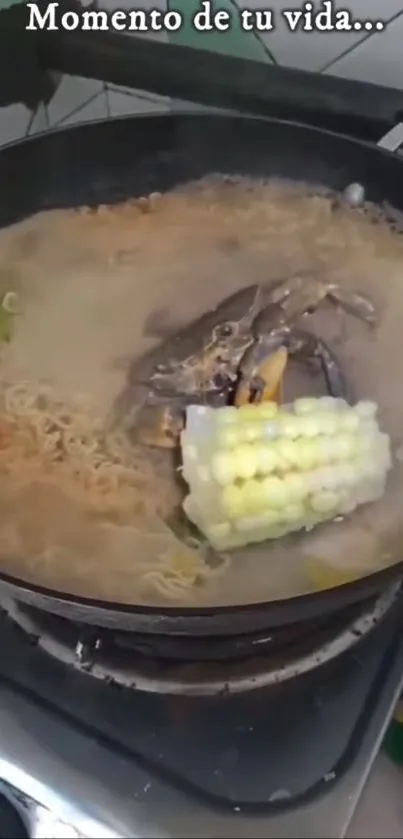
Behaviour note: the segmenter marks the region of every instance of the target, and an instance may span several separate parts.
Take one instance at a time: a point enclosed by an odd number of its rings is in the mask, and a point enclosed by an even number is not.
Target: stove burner
[[[391,609],[403,587],[400,581],[387,588],[377,599],[350,607],[341,614],[324,623],[312,622],[307,626],[301,625],[249,638],[238,639],[238,658],[224,659],[226,644],[234,645],[234,639],[210,639],[210,656],[201,660],[192,654],[202,645],[205,652],[206,639],[165,638],[161,646],[166,655],[159,655],[155,640],[147,639],[147,648],[144,636],[86,627],[12,601],[2,602],[3,610],[46,652],[74,668],[91,674],[94,678],[144,692],[189,696],[210,696],[243,693],[282,683],[305,674],[343,654],[371,632]],[[183,642],[187,656],[173,656]],[[218,654],[214,660],[215,645],[218,649]],[[171,650],[171,659],[167,654]]]

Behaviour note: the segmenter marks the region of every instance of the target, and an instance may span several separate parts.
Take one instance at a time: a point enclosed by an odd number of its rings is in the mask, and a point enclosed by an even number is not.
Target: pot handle
[[[382,149],[392,152],[397,152],[403,145],[403,122],[399,122],[389,131],[377,142],[377,146]]]

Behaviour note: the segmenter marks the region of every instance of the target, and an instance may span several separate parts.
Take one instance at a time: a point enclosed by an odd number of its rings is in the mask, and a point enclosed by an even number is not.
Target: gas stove
[[[348,626],[331,633],[315,654],[300,655],[298,662],[309,660],[312,665],[284,677],[268,655],[266,672],[277,676],[239,689],[239,679],[211,692],[195,689],[203,680],[203,668],[212,663],[192,665],[192,678],[183,692],[173,689],[170,674],[174,666],[178,686],[180,667],[168,659],[159,666],[159,679],[152,680],[141,653],[132,653],[132,683],[107,670],[107,658],[97,660],[96,644],[85,656],[79,626],[67,638],[32,614],[0,612],[0,790],[14,803],[28,826],[27,835],[39,837],[74,836],[209,837],[234,836],[335,837],[344,836],[403,683],[403,647],[400,585],[394,585],[349,620]],[[251,659],[220,663],[224,679],[228,667],[251,668]]]

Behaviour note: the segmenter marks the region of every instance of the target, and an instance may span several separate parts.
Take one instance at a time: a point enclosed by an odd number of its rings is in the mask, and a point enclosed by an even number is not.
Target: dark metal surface
[[[302,125],[217,115],[172,114],[161,116],[112,120],[64,129],[9,146],[0,152],[0,224],[7,225],[42,209],[113,203],[132,197],[167,189],[179,183],[214,172],[262,177],[273,175],[304,181],[340,192],[349,184],[356,181],[364,185],[368,200],[403,209],[403,161],[392,154],[368,144]],[[387,582],[402,573],[402,562],[358,581],[327,591],[276,602],[204,610],[136,607],[85,599],[47,590],[1,575],[0,586],[4,592],[25,602],[80,622],[143,632],[203,635],[238,634],[317,617],[376,594]]]
[[[388,583],[403,576],[402,562],[370,576],[336,588],[279,601],[230,607],[196,609],[151,607],[122,604],[79,597],[33,585],[0,573],[0,595],[57,615],[72,621],[113,630],[142,633],[200,637],[210,636],[223,637],[237,636],[246,633],[266,631],[302,621],[318,619],[324,615],[332,616],[343,608],[379,594]]]
[[[158,645],[147,652],[136,648],[137,634],[128,633],[126,646],[117,633],[78,625],[55,616],[21,606],[14,601],[1,604],[5,611],[27,634],[34,644],[73,669],[88,673],[95,678],[123,688],[167,696],[208,697],[255,693],[292,681],[327,665],[353,648],[374,631],[393,613],[401,610],[401,585],[393,584],[374,601],[342,611],[336,619],[316,623],[316,629],[307,622],[300,626],[300,637],[286,628],[268,637],[266,633],[254,638],[254,646],[244,640],[243,653],[235,648],[239,639],[186,639],[182,649],[182,639],[168,638],[168,651],[162,645],[162,655],[158,651]],[[231,651],[227,659],[223,659],[222,654],[224,646]],[[215,645],[221,653],[214,657]]]
[[[99,681],[69,668],[41,652],[16,626],[0,617],[0,719],[1,723],[0,766],[9,761],[7,779],[15,785],[23,769],[45,785],[43,802],[54,804],[58,793],[92,816],[117,829],[119,836],[238,836],[268,837],[273,836],[340,836],[362,785],[401,682],[402,659],[400,632],[396,632],[396,614],[391,615],[367,639],[335,661],[288,684],[239,696],[225,695],[213,698],[152,696]],[[398,671],[386,705],[381,703],[398,653]],[[380,704],[383,709],[374,733],[372,727]]]
[[[66,73],[149,91],[162,95],[206,105],[252,114],[306,122],[319,127],[351,134],[375,141],[401,118],[403,111],[403,94],[401,90],[277,66],[271,64],[148,39],[109,32],[60,31],[40,32],[40,54],[43,67]]]
[[[22,604],[8,609],[7,603],[2,601],[5,610],[36,637],[42,636],[53,638],[61,647],[74,650],[79,642],[82,649],[80,655],[89,665],[98,659],[107,664],[112,661],[117,669],[129,670],[136,659],[156,662],[159,667],[166,662],[172,667],[182,662],[202,663],[222,662],[224,667],[233,661],[243,661],[264,656],[275,666],[280,663],[284,664],[297,655],[310,653],[342,632],[346,626],[357,620],[375,605],[375,599],[371,598],[341,610],[333,615],[310,621],[264,631],[225,636],[183,636],[115,631],[81,624]]]
[[[279,121],[207,114],[172,113],[143,117],[121,118],[69,127],[34,136],[3,148],[0,153],[0,181],[4,198],[0,210],[0,225],[9,224],[41,209],[72,207],[84,204],[94,207],[103,202],[116,203],[131,197],[171,188],[179,183],[217,171],[260,177],[274,175],[325,186],[338,192],[354,181],[365,185],[367,199],[376,203],[387,201],[391,206],[402,209],[401,184],[403,161],[391,153],[370,144],[304,125]]]
[[[25,6],[21,3],[6,9],[0,9],[0,107],[16,103],[23,103],[32,111],[42,102],[49,102],[58,85],[57,76],[41,68],[38,59],[37,41],[30,32],[25,30]]]

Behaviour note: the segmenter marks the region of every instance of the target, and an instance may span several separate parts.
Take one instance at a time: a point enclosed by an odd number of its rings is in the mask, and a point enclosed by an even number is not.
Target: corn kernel
[[[305,498],[308,492],[306,482],[303,475],[297,472],[290,472],[282,478],[286,489],[288,498],[293,502],[299,501]]]
[[[260,424],[256,422],[251,422],[246,424],[242,429],[242,438],[247,442],[254,442],[260,438],[262,429]]]
[[[297,415],[303,415],[308,414],[314,412],[317,408],[317,400],[313,398],[298,398],[294,403],[294,410]]]
[[[241,488],[242,490],[244,502],[244,508],[251,512],[256,512],[264,509],[265,503],[265,498],[264,493],[262,490],[262,481],[252,479],[245,482]]]
[[[246,445],[240,445],[235,451],[233,457],[233,465],[236,476],[241,479],[246,480],[252,478],[256,474],[258,467],[258,458],[256,448],[250,445],[244,444]]]
[[[262,403],[258,405],[258,411],[260,417],[269,419],[275,417],[278,412],[278,405],[274,402],[268,401]]]
[[[235,518],[243,514],[245,509],[244,498],[242,490],[236,485],[228,486],[222,491],[221,499],[222,506],[226,514],[231,518]]]
[[[288,502],[288,496],[286,487],[283,481],[277,477],[273,476],[265,478],[262,482],[262,490],[264,494],[265,501],[268,506],[277,509],[282,507]]]
[[[224,424],[224,427],[220,428],[217,435],[217,440],[218,444],[224,448],[233,448],[239,444],[240,440],[240,431],[237,426],[230,425],[226,426]]]
[[[213,457],[211,465],[211,472],[214,479],[218,483],[223,486],[233,483],[236,477],[236,473],[234,467],[234,460],[231,452],[225,451],[218,451]]]
[[[329,490],[323,490],[323,491],[312,496],[311,501],[311,506],[313,510],[319,513],[327,513],[337,508],[339,498],[338,494]]]
[[[256,448],[256,454],[258,466],[257,467],[257,473],[260,475],[267,475],[276,470],[279,461],[275,446],[273,445],[267,444],[265,445],[258,445]]]

